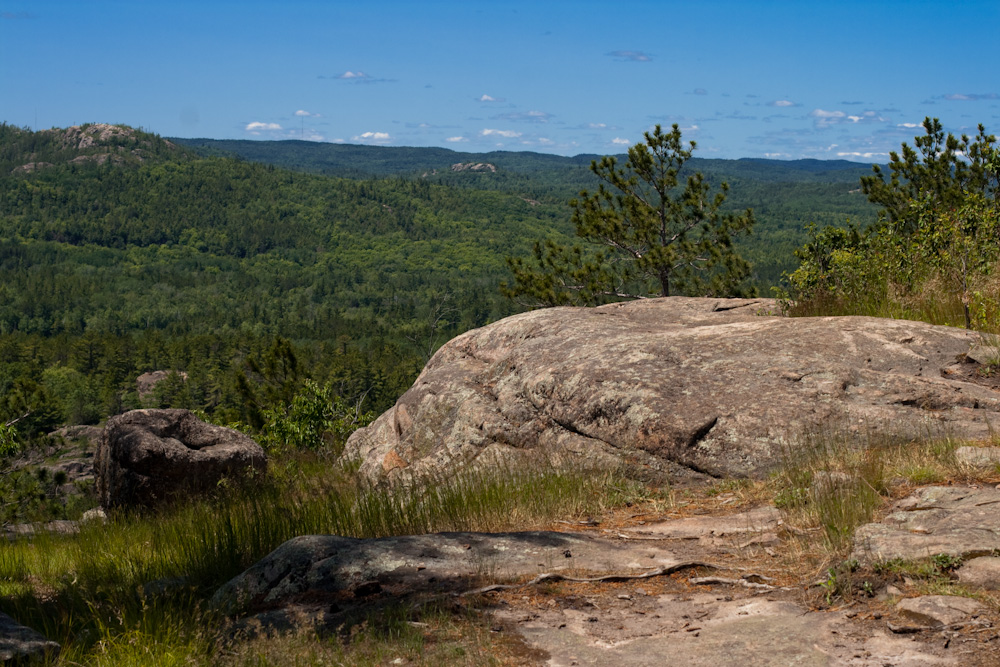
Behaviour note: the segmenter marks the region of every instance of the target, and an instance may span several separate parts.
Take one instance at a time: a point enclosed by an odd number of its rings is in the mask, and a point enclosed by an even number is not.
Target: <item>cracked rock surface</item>
[[[775,467],[786,450],[814,432],[888,430],[903,435],[937,433],[966,438],[987,437],[990,423],[1000,423],[999,394],[970,380],[968,351],[979,339],[973,332],[915,322],[861,317],[787,318],[778,316],[775,301],[671,297],[587,308],[551,308],[516,315],[457,337],[442,347],[395,406],[349,439],[344,457],[362,461],[360,472],[372,480],[426,474],[452,474],[462,465],[542,459],[558,466],[617,466],[640,478],[662,476],[676,480],[764,475]]]

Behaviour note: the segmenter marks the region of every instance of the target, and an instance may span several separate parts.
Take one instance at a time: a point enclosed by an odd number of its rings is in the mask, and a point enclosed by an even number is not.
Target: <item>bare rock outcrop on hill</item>
[[[262,448],[248,436],[235,430],[205,423],[186,410],[171,409],[167,410],[146,409],[131,411],[109,419],[96,455],[95,466],[99,499],[103,508],[140,506],[149,507],[194,493],[203,493],[214,489],[222,478],[241,479],[255,471],[266,471],[267,457]]]
[[[1000,393],[970,381],[965,355],[979,337],[970,331],[915,322],[861,317],[787,318],[779,316],[773,300],[732,300],[673,297],[587,308],[553,308],[521,314],[459,336],[442,347],[395,406],[349,439],[344,457],[362,460],[361,473],[374,480],[454,471],[458,465],[540,455],[557,465],[622,465],[635,472],[742,477],[766,474],[803,435],[837,429],[862,433],[868,429],[920,435],[947,434],[971,438],[987,436],[989,423],[1000,423]]]

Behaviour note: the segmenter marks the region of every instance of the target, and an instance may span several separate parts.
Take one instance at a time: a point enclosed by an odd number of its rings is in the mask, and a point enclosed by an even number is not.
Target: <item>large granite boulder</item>
[[[99,499],[103,508],[143,506],[150,507],[188,495],[212,491],[223,478],[239,480],[254,472],[266,471],[267,457],[262,448],[249,437],[235,430],[205,423],[186,410],[168,409],[145,409],[131,411],[109,419],[96,455],[95,467]]]
[[[758,476],[774,469],[789,448],[815,432],[887,430],[904,435],[938,434],[974,438],[988,436],[990,424],[1000,423],[1000,393],[974,382],[966,354],[979,338],[974,332],[916,322],[862,317],[785,318],[772,300],[732,300],[673,297],[586,308],[553,308],[524,313],[463,334],[443,346],[396,405],[347,441],[344,458],[361,461],[360,472],[371,479],[399,478],[426,473],[451,474],[459,465],[539,455],[557,465],[623,465],[631,470],[714,476]]]

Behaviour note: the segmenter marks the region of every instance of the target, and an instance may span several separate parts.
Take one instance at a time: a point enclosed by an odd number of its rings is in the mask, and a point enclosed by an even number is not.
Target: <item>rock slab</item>
[[[7,664],[18,664],[35,661],[39,662],[56,657],[59,653],[61,647],[55,642],[49,640],[34,630],[20,625],[8,615],[0,613],[0,663]]]
[[[445,592],[468,589],[514,577],[568,569],[645,570],[676,565],[678,561],[659,545],[636,545],[595,538],[587,535],[542,531],[512,533],[481,533],[463,532],[367,539],[332,536],[302,536],[288,541],[249,569],[220,588],[213,598],[213,606],[228,614],[242,613],[248,610],[282,606],[304,596],[313,599],[326,595],[335,597],[345,593],[360,597],[376,592],[391,591],[401,595],[416,592]]]
[[[463,465],[518,461],[534,454],[555,465],[578,467],[621,466],[632,472],[742,477],[766,475],[804,434],[879,430],[908,435],[944,434],[967,438],[987,437],[990,423],[1000,423],[1000,394],[970,381],[957,369],[978,335],[968,331],[916,322],[860,317],[787,318],[778,316],[774,301],[669,297],[587,308],[552,308],[520,314],[463,334],[442,347],[395,406],[349,439],[344,457],[361,461],[360,473],[372,479],[452,474]]]
[[[953,557],[966,558],[989,555],[1000,548],[1000,490],[992,487],[983,488],[967,486],[928,486],[920,489],[895,503],[890,513],[882,521],[861,526],[856,532],[852,557],[864,564],[895,559],[914,560],[945,554]]]
[[[223,478],[242,479],[253,473],[266,471],[267,457],[262,448],[249,437],[235,430],[205,423],[186,410],[163,410],[147,409],[131,411],[109,419],[95,458],[98,494],[101,505],[106,509],[117,507],[151,507],[190,495],[212,491]]]
[[[896,607],[902,617],[926,627],[950,626],[967,620],[984,609],[982,604],[970,598],[942,595],[931,595],[901,600]]]

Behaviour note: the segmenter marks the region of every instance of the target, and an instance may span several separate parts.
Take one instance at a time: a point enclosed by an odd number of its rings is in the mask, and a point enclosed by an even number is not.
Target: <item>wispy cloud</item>
[[[446,142],[453,143],[464,143],[470,141],[466,137],[462,136],[455,136],[453,137],[449,137],[445,139]]]
[[[627,139],[619,137],[616,137],[610,141],[612,144],[622,146],[630,145],[631,142]]]
[[[839,151],[834,154],[841,158],[852,158],[875,159],[880,159],[889,158],[889,152],[870,151]]]
[[[904,128],[909,129],[917,129],[922,127],[922,124],[918,123],[901,123],[896,125],[896,127]]]
[[[0,19],[5,20],[24,20],[33,19],[35,16],[27,12],[0,12]]]
[[[838,110],[830,111],[817,108],[810,112],[809,116],[815,119],[814,122],[817,128],[824,128],[829,127],[845,119],[847,115],[843,112]]]
[[[360,70],[356,71],[349,70],[338,75],[330,76],[320,75],[318,79],[328,79],[339,80],[359,84],[371,84],[375,83],[392,82],[396,80],[392,79],[371,77],[372,76]]]
[[[498,98],[484,93],[481,97],[475,99],[482,103],[502,103],[506,101],[505,98]]]
[[[693,92],[694,95],[705,96],[703,95],[708,95],[708,91],[704,88],[696,88]]]
[[[382,132],[375,132],[369,131],[359,135],[352,137],[352,141],[362,143],[383,144],[392,141],[392,137],[388,133]]]
[[[498,119],[520,122],[543,123],[547,123],[552,118],[551,114],[545,112],[532,110],[527,112],[513,112],[502,114],[496,117]]]
[[[313,113],[302,109],[296,111],[294,115],[297,117],[315,117],[317,118],[322,116],[318,113]]]
[[[275,132],[280,131],[283,129],[281,125],[277,123],[271,123],[256,121],[247,124],[244,129],[248,132],[255,135],[259,135],[263,132]]]
[[[783,108],[796,107],[801,105],[795,102],[785,99],[778,99],[780,100],[775,100],[768,103],[768,106]]]
[[[606,55],[621,61],[644,62],[652,62],[652,56],[641,51],[623,50],[618,50],[607,53]]]
[[[522,136],[522,133],[510,130],[484,129],[479,134],[484,137],[495,136],[506,138],[517,138]]]
[[[586,127],[589,129],[607,129],[609,126],[605,123],[588,123]]]
[[[941,97],[949,101],[971,101],[994,100],[1000,99],[1000,95],[996,93],[972,94],[956,94],[947,94]]]

